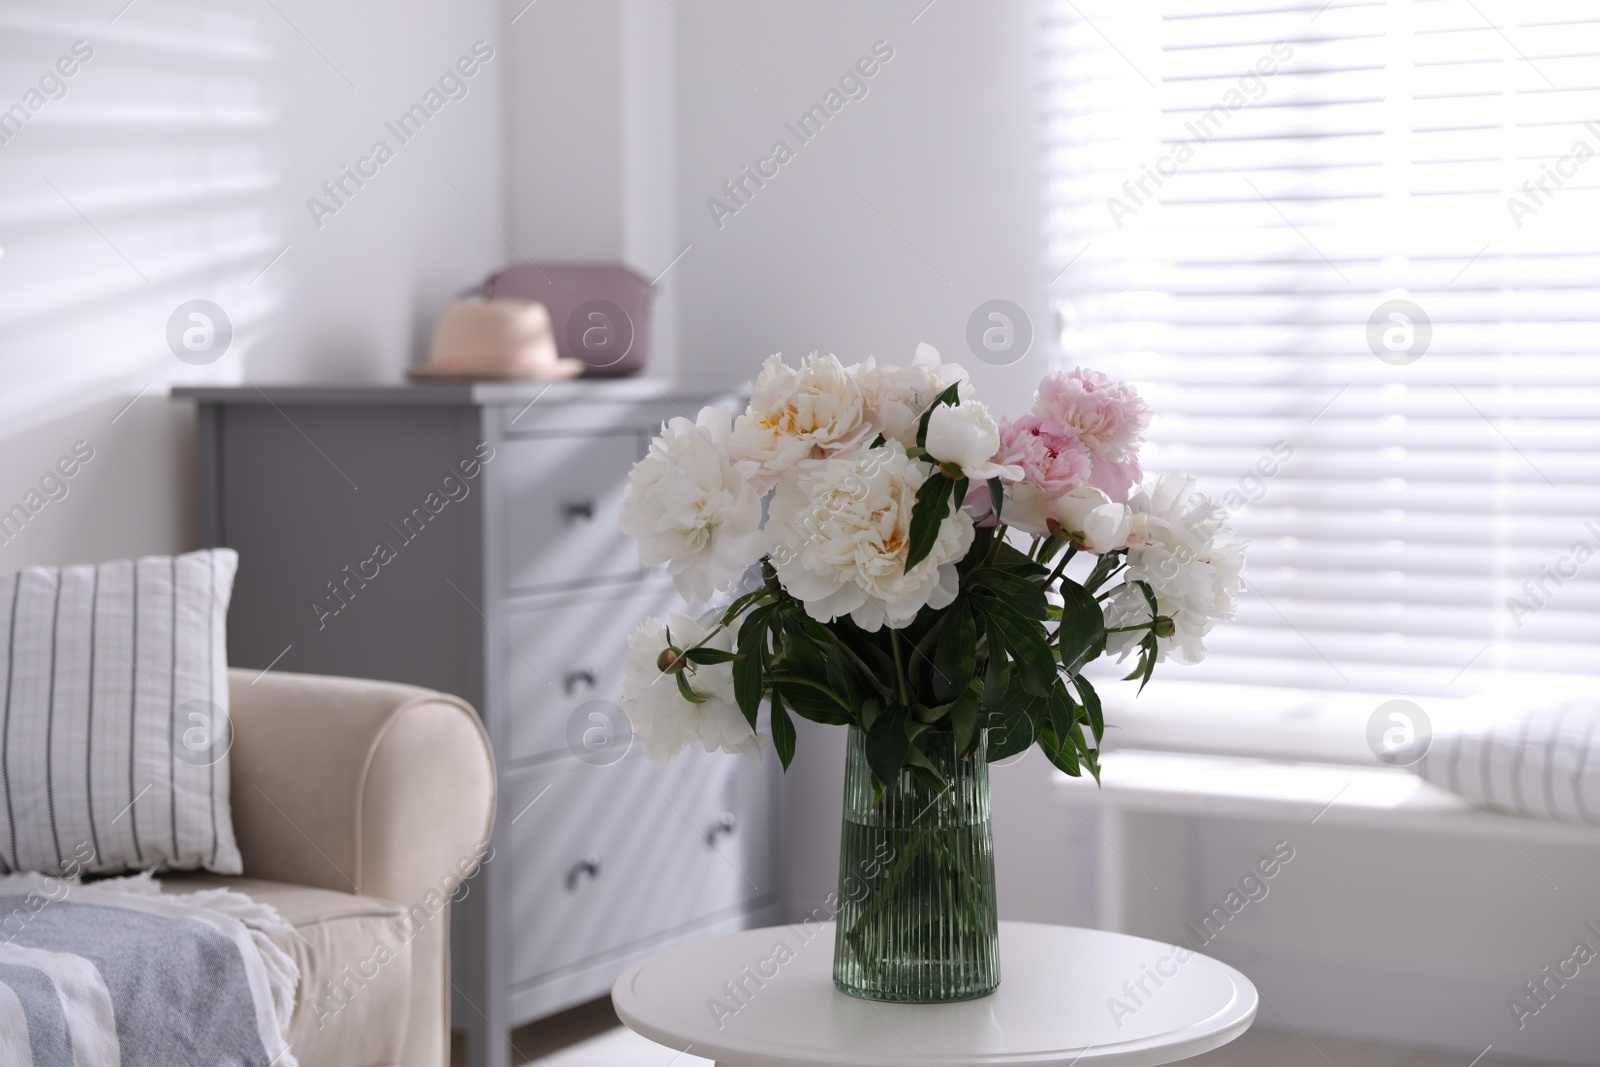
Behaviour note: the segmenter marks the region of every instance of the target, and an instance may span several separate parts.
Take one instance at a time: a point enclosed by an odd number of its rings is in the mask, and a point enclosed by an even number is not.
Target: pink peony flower
[[[1076,432],[1062,423],[1032,415],[1002,421],[1000,432],[1000,445],[996,461],[1001,464],[1021,466],[1023,473],[1020,481],[1038,488],[1054,498],[1088,483],[1091,473],[1092,457]]]
[[[1042,419],[1062,424],[1075,432],[1093,460],[1087,483],[1105,491],[1113,501],[1126,503],[1133,485],[1143,478],[1137,454],[1151,413],[1132,385],[1112,380],[1098,371],[1080,368],[1067,372],[1057,372],[1047,376],[1040,384],[1032,411]]]

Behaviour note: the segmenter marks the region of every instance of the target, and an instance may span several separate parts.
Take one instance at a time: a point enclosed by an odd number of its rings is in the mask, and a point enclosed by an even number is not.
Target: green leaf
[[[862,702],[859,711],[857,724],[862,731],[870,733],[871,728],[881,713],[883,705],[875,699],[869,697]]]
[[[736,702],[750,725],[754,730],[766,684],[766,651],[767,629],[772,610],[769,606],[752,612],[746,618],[739,631],[737,645],[741,658],[735,662],[732,669]]]
[[[852,662],[859,669],[850,672],[858,682],[865,680],[886,700],[892,698],[894,674],[893,662],[887,654],[873,644],[872,640],[847,617],[837,620],[827,629],[809,617],[801,615],[801,623],[806,632],[819,647],[826,646],[831,647],[845,658],[847,665]]]
[[[1007,651],[1020,672],[1023,685],[1031,693],[1042,696],[1049,694],[1056,678],[1055,662],[1043,626],[1038,621],[1014,615],[992,603],[985,610],[990,623],[990,632],[1000,631]]]
[[[784,639],[780,659],[781,664],[788,672],[819,681],[826,675],[827,669],[824,648],[806,629],[800,620],[792,615],[783,615],[781,622],[781,628]]]
[[[934,653],[932,687],[936,699],[942,702],[953,701],[967,689],[976,672],[977,627],[971,608],[965,597],[959,597],[948,608]]]
[[[1040,747],[1052,764],[1070,776],[1079,777],[1082,772],[1077,751],[1070,739],[1063,741],[1056,737],[1053,730],[1046,730],[1040,737]]]
[[[827,694],[810,686],[799,684],[791,680],[773,679],[772,688],[775,693],[780,690],[785,707],[804,718],[827,725],[848,725],[851,721],[848,711]]]
[[[1082,723],[1073,723],[1070,734],[1077,751],[1082,759],[1086,760],[1096,752],[1096,748],[1089,746],[1083,732]]]
[[[724,626],[730,625],[747,606],[756,599],[769,593],[765,587],[742,595],[734,600],[723,613],[721,621]]]
[[[955,701],[949,705],[949,716],[957,753],[964,754],[969,750],[978,727],[981,707],[979,686],[973,684]]]
[[[1079,756],[1079,763],[1088,769],[1098,785],[1100,784],[1100,770],[1098,762],[1098,747],[1091,748],[1087,745],[1083,736],[1081,724],[1075,724],[1072,731],[1072,738]]]
[[[994,477],[987,480],[990,494],[991,510],[997,522],[1000,521],[1003,503],[1003,486],[1000,477]]]
[[[1089,756],[1083,760],[1084,765],[1088,768],[1095,781],[1097,786],[1101,785],[1101,769],[1098,762],[1098,751],[1092,751]]]
[[[1072,727],[1077,721],[1078,708],[1064,685],[1058,683],[1053,689],[1049,697],[1049,728],[1057,738],[1068,739]]]
[[[935,765],[916,743],[909,745],[907,752],[906,766],[916,777],[931,789],[938,790],[942,793],[950,789],[950,783],[945,780]],[[926,809],[914,818],[919,818],[934,806],[930,803]]]
[[[1028,576],[1042,577],[1048,573],[1048,568],[1033,560],[1029,559],[1028,555],[1007,541],[1002,541],[994,551],[994,564],[1007,570],[1021,573]]]
[[[1144,653],[1143,669],[1138,692],[1141,692],[1152,676],[1157,659],[1157,639],[1152,631],[1141,643]]]
[[[1073,675],[1072,680],[1084,708],[1092,733],[1097,745],[1102,738],[1104,729],[1103,711],[1101,701],[1096,691],[1082,675]]]
[[[946,620],[944,612],[924,606],[910,625],[900,631],[910,646],[906,664],[910,692],[914,695],[930,692],[936,669],[934,658],[936,642],[944,630]]]
[[[788,769],[794,755],[796,740],[796,729],[785,707],[781,693],[775,685],[770,703],[771,709],[771,731],[775,750],[784,770]]]
[[[1079,755],[1073,740],[1075,730],[1081,735],[1077,720],[1078,708],[1064,686],[1058,684],[1048,699],[1048,724],[1041,732],[1040,741],[1041,747],[1052,764],[1074,778],[1081,774]]]
[[[988,733],[987,758],[991,763],[1006,759],[1024,752],[1034,744],[1038,734],[1030,706],[1034,699],[1019,691],[1016,695],[1003,697],[997,702],[985,702],[989,709],[983,720],[983,727]]]
[[[1043,587],[1023,575],[994,566],[984,566],[972,572],[967,583],[975,593],[987,593],[1005,602],[1005,607],[1011,614],[1034,620],[1044,620],[1048,615],[1048,605]]]
[[[950,513],[950,505],[954,482],[935,471],[918,489],[910,521],[908,551],[903,571],[908,572],[929,555],[937,540],[940,526]]]
[[[966,554],[958,564],[958,572],[963,578],[986,561],[991,546],[995,536],[994,527],[980,526],[975,528],[973,542]]]
[[[850,668],[842,651],[836,646],[829,644],[825,652],[827,684],[853,708],[860,703],[861,695],[856,672]]]
[[[984,621],[987,649],[987,662],[982,699],[986,706],[994,706],[1003,700],[1009,684],[1009,668],[1002,635],[986,614]]]
[[[959,405],[959,383],[954,383],[942,391],[920,418],[916,442],[917,448],[925,448],[928,425],[933,409],[943,404],[954,406]]]
[[[865,751],[868,762],[876,778],[887,786],[894,783],[905,760],[911,743],[906,728],[909,711],[901,705],[886,709],[878,716],[867,733],[865,741]]]
[[[1069,674],[1077,674],[1085,664],[1102,654],[1105,648],[1106,633],[1102,608],[1093,595],[1076,582],[1063,578],[1059,589],[1063,603],[1058,645],[1061,662]]]
[[[1134,669],[1122,680],[1140,679],[1139,693],[1144,688],[1152,675],[1156,660],[1157,648],[1155,634],[1149,633],[1139,643],[1140,652]]]
[[[675,677],[679,691],[686,701],[697,704],[705,703],[708,698],[698,693],[692,688],[684,671],[677,671]]]
[[[1159,614],[1156,596],[1151,586],[1145,581],[1136,579],[1130,583],[1140,590],[1147,603],[1153,621]]]
[[[686,650],[684,657],[691,663],[703,665],[713,665],[732,662],[739,658],[738,653],[710,647],[703,646]]]
[[[1052,535],[1041,545],[1036,561],[1041,564],[1048,564],[1068,544],[1064,539]]]

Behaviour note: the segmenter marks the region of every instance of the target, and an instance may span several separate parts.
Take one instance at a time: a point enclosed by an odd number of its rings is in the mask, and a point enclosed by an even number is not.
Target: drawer
[[[695,860],[672,872],[673,884],[692,903],[690,919],[706,918],[774,894],[777,889],[775,781],[780,769],[769,747],[764,764],[758,766],[745,757],[720,752],[710,753],[697,749],[680,754],[665,769],[667,774],[662,786],[681,826],[694,829],[689,859]]]
[[[644,618],[685,611],[687,606],[669,585],[654,583],[647,587],[598,588],[551,599],[538,606],[512,605],[506,614],[506,633],[513,648],[504,658],[506,680],[502,719],[495,738],[502,761],[510,763],[574,751],[569,744],[569,722],[575,715],[587,721],[583,706],[597,699],[615,705],[620,695],[628,635]],[[584,727],[580,724],[577,735],[580,746]],[[617,714],[602,708],[600,714]]]
[[[616,957],[704,918],[776,892],[770,767],[760,768],[741,757],[699,751],[686,753],[662,769],[635,755],[611,766],[595,767],[569,761],[508,786],[511,926],[512,983],[526,982],[595,958]]]
[[[495,458],[505,492],[503,540],[506,588],[514,591],[568,585],[588,580],[624,578],[641,574],[635,544],[618,529],[621,502],[632,465],[643,455],[644,442],[641,433],[631,428],[615,435],[506,439]]]

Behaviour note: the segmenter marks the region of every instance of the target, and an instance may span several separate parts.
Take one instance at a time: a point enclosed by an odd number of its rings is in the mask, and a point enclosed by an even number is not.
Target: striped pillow
[[[1600,698],[1590,697],[1570,700],[1503,719],[1480,728],[1463,730],[1435,738],[1425,758],[1411,769],[1426,779],[1461,795],[1480,806],[1540,818],[1600,824]]]
[[[6,871],[111,872],[156,868],[238,874],[243,870],[230,821],[225,621],[238,554],[228,548],[179,555],[66,567],[31,567],[0,577],[0,847],[0,868]]]

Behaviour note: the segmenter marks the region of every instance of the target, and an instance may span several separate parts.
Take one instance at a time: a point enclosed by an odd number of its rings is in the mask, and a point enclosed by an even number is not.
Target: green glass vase
[[[936,1003],[971,999],[993,993],[999,983],[998,935],[986,739],[965,757],[957,757],[953,734],[934,735],[927,752],[946,784],[938,788],[903,770],[897,781],[876,797],[862,731],[849,728],[833,981],[843,993],[871,1000],[911,1003]]]

